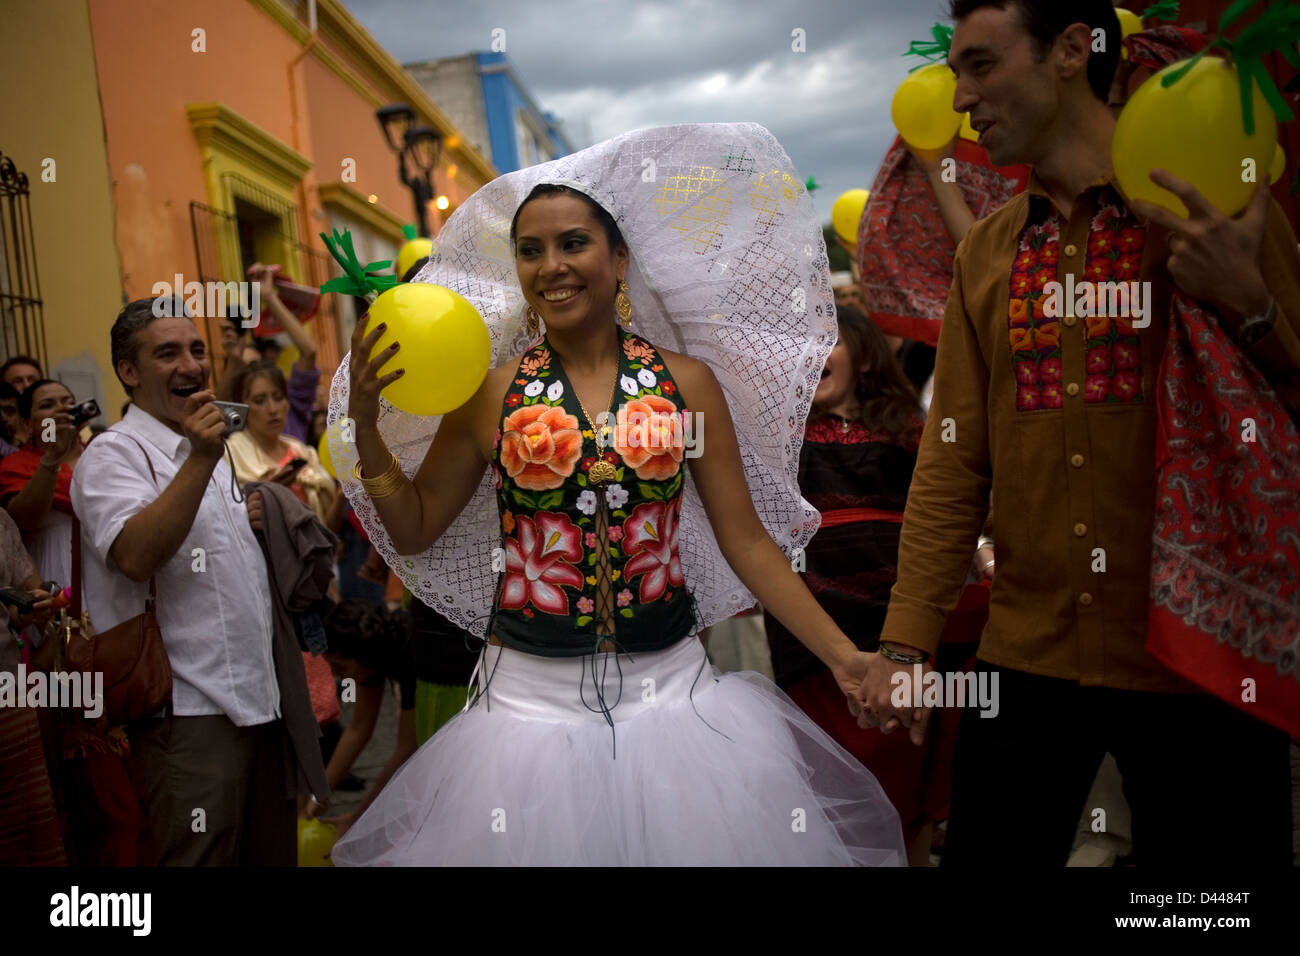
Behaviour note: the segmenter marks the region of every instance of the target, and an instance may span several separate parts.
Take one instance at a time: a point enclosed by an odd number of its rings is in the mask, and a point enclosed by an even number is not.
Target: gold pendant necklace
[[[591,467],[588,473],[588,479],[592,484],[600,486],[616,479],[616,469],[614,465],[603,458],[607,433],[609,428],[608,423],[598,429],[586,409],[574,387],[573,393],[578,402],[586,420],[593,433],[598,452],[598,457]],[[613,404],[614,396],[617,390],[619,371],[617,359],[614,383],[607,406]]]

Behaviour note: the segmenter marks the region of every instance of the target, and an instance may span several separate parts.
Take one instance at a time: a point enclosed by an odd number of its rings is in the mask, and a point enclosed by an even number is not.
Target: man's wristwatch
[[[1243,321],[1237,330],[1236,339],[1238,345],[1243,349],[1248,349],[1269,333],[1272,329],[1276,320],[1277,307],[1275,299],[1271,299],[1268,308],[1264,313],[1252,316]]]

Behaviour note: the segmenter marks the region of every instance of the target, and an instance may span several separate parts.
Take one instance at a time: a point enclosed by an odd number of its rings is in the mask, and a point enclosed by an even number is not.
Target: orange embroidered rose
[[[582,439],[576,418],[559,406],[532,405],[517,409],[503,421],[500,460],[510,477],[521,489],[537,491],[560,488],[573,472],[582,450]]]
[[[654,354],[651,348],[644,343],[632,338],[624,339],[623,346],[625,354],[629,360],[634,362],[639,361],[645,362],[653,360]]]
[[[521,366],[523,374],[534,378],[539,372],[549,367],[550,359],[550,354],[549,349],[543,349],[539,354],[526,356],[521,362]]]
[[[1010,321],[1014,324],[1023,324],[1026,320],[1028,312],[1028,304],[1026,300],[1022,298],[1011,298],[1009,304],[1009,315]]]
[[[638,478],[645,480],[665,480],[677,474],[684,454],[683,423],[675,405],[661,396],[648,395],[621,405],[618,411],[614,448],[628,466],[634,469]]]
[[[1033,330],[1026,328],[1010,328],[1010,335],[1011,347],[1013,354],[1025,351],[1033,351]]]
[[[1059,346],[1059,326],[1057,322],[1053,321],[1042,324],[1035,329],[1035,343],[1038,348]]]

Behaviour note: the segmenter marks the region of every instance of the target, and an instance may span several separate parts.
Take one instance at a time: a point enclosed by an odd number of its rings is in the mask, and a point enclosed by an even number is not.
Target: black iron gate
[[[12,159],[0,152],[0,361],[18,353],[38,358],[42,368],[48,368],[43,320],[43,305],[36,262],[30,203],[29,181],[26,175],[17,169]]]

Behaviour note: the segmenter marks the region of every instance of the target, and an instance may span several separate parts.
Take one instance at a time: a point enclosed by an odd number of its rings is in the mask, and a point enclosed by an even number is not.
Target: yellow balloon
[[[317,451],[319,460],[322,468],[332,477],[339,481],[337,473],[334,466],[329,446],[329,435],[328,430],[322,433],[318,442]]]
[[[1142,31],[1145,27],[1139,15],[1126,9],[1115,9],[1118,17],[1121,30],[1121,40],[1134,33]],[[1121,47],[1121,56],[1126,60],[1129,56],[1127,48]]]
[[[290,344],[282,348],[277,360],[277,366],[287,379],[291,376],[293,364],[297,361],[299,355],[299,351],[295,344]]]
[[[318,819],[306,820],[299,818],[297,822],[298,836],[298,867],[331,867],[335,864],[327,857],[337,838],[337,830],[334,824],[325,823]]]
[[[1276,146],[1269,173],[1270,177],[1270,184],[1276,183],[1285,173],[1286,165],[1286,159],[1284,151],[1279,142]]]
[[[388,328],[373,346],[371,356],[376,356],[396,341],[401,344],[398,353],[380,369],[381,376],[402,367],[406,372],[383,389],[383,397],[399,409],[416,415],[438,416],[463,405],[483,382],[490,363],[490,337],[484,321],[469,301],[448,288],[426,283],[405,283],[385,291],[370,307],[368,330],[386,322]]]
[[[1120,187],[1128,198],[1148,200],[1187,218],[1189,213],[1180,198],[1150,181],[1149,174],[1154,167],[1163,169],[1188,182],[1225,215],[1232,216],[1247,206],[1257,183],[1243,180],[1248,158],[1259,171],[1272,166],[1277,133],[1276,119],[1256,84],[1252,85],[1255,134],[1245,135],[1237,72],[1226,60],[1207,56],[1198,61],[1185,76],[1167,89],[1162,86],[1162,77],[1186,64],[1174,63],[1147,79],[1126,104],[1117,120],[1112,143],[1112,162]]]
[[[846,191],[838,197],[833,205],[831,215],[832,225],[837,235],[851,245],[856,245],[859,225],[865,206],[869,198],[869,190],[859,188]]]
[[[979,142],[979,134],[971,125],[969,112],[962,114],[961,126],[959,130],[959,135],[963,138],[973,142]]]
[[[433,247],[432,239],[427,238],[417,238],[406,243],[398,253],[394,274],[400,280],[412,266],[421,258],[430,255]]]
[[[945,63],[932,63],[910,74],[896,90],[891,105],[891,116],[897,130],[904,140],[913,147],[924,150],[932,150],[942,148],[955,137],[961,124],[961,115],[953,110],[956,81],[952,72]]]

